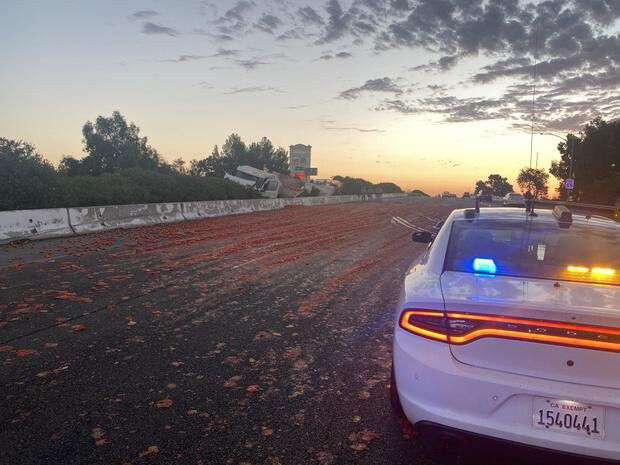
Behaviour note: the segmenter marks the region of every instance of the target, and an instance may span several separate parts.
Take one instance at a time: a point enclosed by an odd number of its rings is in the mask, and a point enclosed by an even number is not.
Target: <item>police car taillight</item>
[[[497,338],[558,345],[587,349],[620,352],[620,328],[585,325],[578,325],[560,322],[494,315],[407,309],[402,312],[400,320],[400,327],[413,334],[437,341],[458,345],[465,345],[483,338]]]

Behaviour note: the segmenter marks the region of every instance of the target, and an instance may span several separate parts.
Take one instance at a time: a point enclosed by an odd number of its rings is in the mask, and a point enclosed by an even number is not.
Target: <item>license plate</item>
[[[538,429],[568,432],[577,434],[588,437],[603,439],[605,434],[604,425],[605,411],[602,407],[565,400],[542,398],[534,398],[533,409],[533,426]]]

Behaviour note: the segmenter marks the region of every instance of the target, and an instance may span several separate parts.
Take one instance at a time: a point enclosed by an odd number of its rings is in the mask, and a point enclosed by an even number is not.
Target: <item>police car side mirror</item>
[[[432,234],[430,232],[426,231],[417,231],[412,234],[412,238],[413,242],[424,243],[428,243],[432,242],[433,238]]]

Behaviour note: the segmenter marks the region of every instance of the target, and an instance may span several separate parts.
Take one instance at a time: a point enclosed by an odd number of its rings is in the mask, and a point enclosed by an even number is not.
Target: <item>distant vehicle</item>
[[[512,192],[505,195],[503,199],[503,205],[505,206],[522,207],[526,206],[524,195]]]
[[[457,198],[456,194],[451,193],[447,191],[446,191],[440,196],[443,198]]]
[[[492,202],[502,203],[504,198],[500,196],[498,196],[492,195]]]
[[[491,203],[493,200],[492,195],[487,193],[481,193],[477,196],[479,200],[483,202],[487,202]]]
[[[224,178],[253,189],[260,193],[263,197],[272,198],[277,198],[281,185],[280,181],[277,174],[264,171],[247,165],[243,165],[238,167],[233,175],[227,173]]]
[[[394,409],[412,423],[417,431],[449,431],[450,437],[463,437],[470,433],[567,453],[612,460],[620,458],[620,372],[617,368],[620,354],[620,222],[613,219],[574,213],[557,204],[554,209],[538,209],[535,217],[524,209],[490,208],[456,210],[449,216],[437,234],[422,230],[413,233],[413,241],[431,244],[408,271],[396,311],[390,396]]]

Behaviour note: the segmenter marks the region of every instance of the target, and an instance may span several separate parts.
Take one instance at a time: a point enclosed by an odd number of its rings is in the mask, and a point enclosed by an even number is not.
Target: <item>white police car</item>
[[[489,208],[453,211],[433,240],[431,233],[414,232],[414,241],[430,243],[428,249],[406,275],[396,317],[391,390],[392,402],[414,426],[435,425],[459,435],[464,432],[590,457],[620,460],[620,223],[611,219],[583,214],[572,214],[564,206],[550,210],[528,211],[516,208]]]

